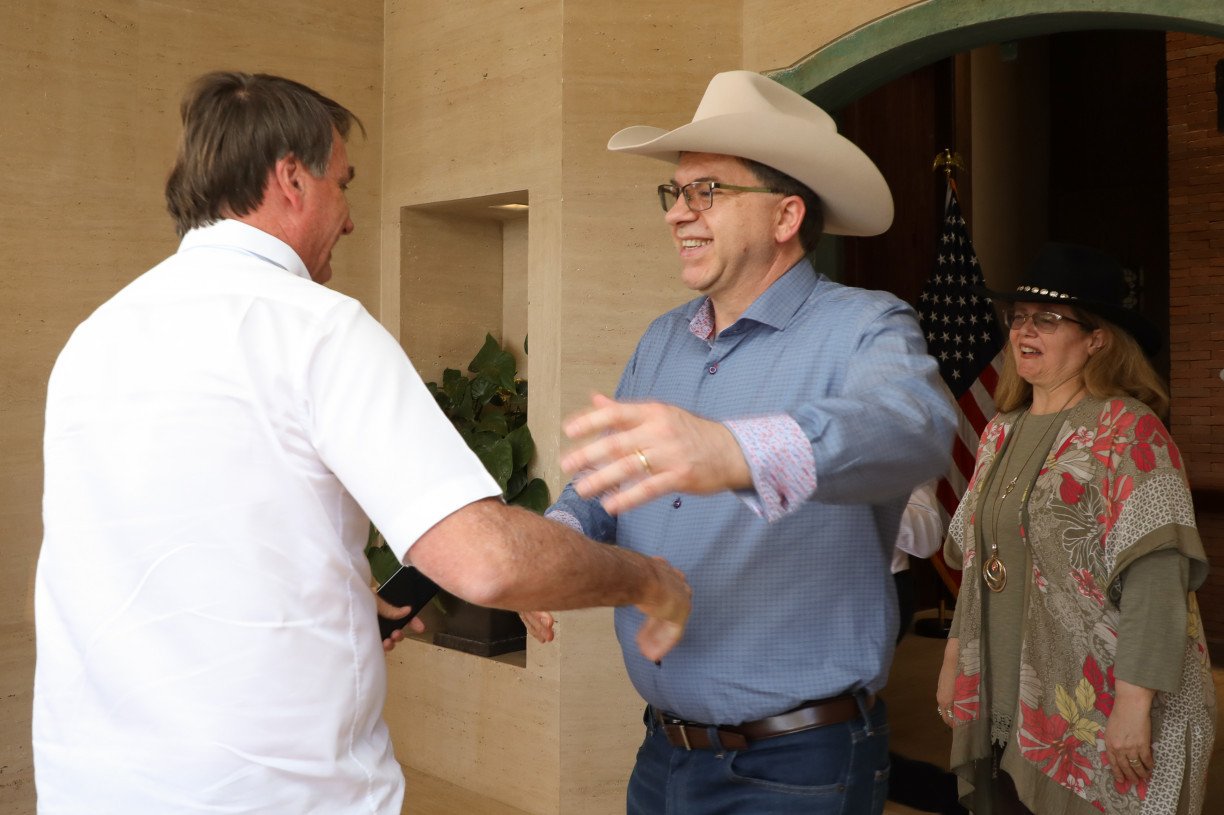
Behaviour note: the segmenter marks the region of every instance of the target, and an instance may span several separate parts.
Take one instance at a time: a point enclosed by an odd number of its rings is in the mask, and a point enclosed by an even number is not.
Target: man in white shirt
[[[128,285],[78,327],[56,363],[48,389],[45,449],[44,539],[36,582],[37,648],[33,742],[40,813],[400,813],[404,784],[381,713],[386,676],[368,567],[363,550],[369,515],[398,555],[458,596],[485,605],[516,609],[636,605],[648,614],[639,639],[644,654],[657,660],[680,639],[690,599],[684,577],[662,561],[601,545],[499,500],[499,488],[442,415],[395,340],[354,300],[318,285],[331,277],[331,248],[354,229],[344,191],[354,175],[343,141],[355,117],[341,105],[298,83],[272,76],[217,72],[196,80],[182,104],[184,131],[165,194],[183,242],[177,253]]]

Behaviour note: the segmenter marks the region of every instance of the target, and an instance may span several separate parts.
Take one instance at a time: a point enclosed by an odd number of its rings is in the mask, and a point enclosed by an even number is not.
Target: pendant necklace
[[[1053,416],[1043,431],[1037,442],[1011,479],[996,496],[994,500],[994,514],[990,547],[990,556],[982,564],[981,568],[983,579],[991,591],[997,593],[1003,591],[1007,582],[1007,567],[999,556],[998,540],[998,526],[1003,501],[1011,494],[1017,484],[1019,477],[1028,470],[1029,465],[1038,451],[1044,449],[1048,454],[1049,448],[1046,439],[1052,429],[1058,425],[1060,418],[1070,402],[1082,391],[1082,387],[1070,396]],[[1005,477],[1010,467],[1013,451],[1020,436],[1020,430],[1030,413],[1030,409],[1026,409],[1014,424],[1010,435],[1012,439],[1001,463],[1000,474]],[[1029,492],[1026,489],[1022,503],[1027,502]]]

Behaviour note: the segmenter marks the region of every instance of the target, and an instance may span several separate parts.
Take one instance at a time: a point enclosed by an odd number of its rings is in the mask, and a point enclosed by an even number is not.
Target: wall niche
[[[491,195],[401,207],[400,219],[401,249],[400,341],[424,379],[439,381],[445,367],[463,368],[481,346],[487,332],[503,343],[517,359],[519,375],[527,378],[527,359],[523,346],[527,331],[528,191],[522,190]]]

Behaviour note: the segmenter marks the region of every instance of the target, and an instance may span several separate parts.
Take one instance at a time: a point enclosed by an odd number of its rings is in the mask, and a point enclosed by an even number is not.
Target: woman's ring
[[[636,449],[635,453],[641,464],[643,469],[648,475],[652,474],[652,470],[648,459],[641,449]]]
[[[1136,765],[1140,764],[1140,760],[1137,758],[1129,758],[1128,763],[1133,766]]]

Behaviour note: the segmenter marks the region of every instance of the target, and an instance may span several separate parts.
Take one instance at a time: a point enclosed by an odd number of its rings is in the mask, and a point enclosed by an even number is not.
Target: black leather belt
[[[753,742],[852,720],[860,716],[860,706],[852,694],[807,702],[790,711],[773,716],[732,726],[726,725],[712,725],[685,720],[652,708],[651,714],[672,745],[690,750],[701,749],[741,750]],[[868,711],[875,705],[875,694],[868,694],[862,702]],[[711,727],[717,734],[719,743],[714,743],[710,736]]]

